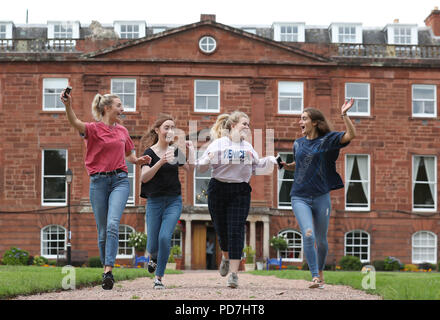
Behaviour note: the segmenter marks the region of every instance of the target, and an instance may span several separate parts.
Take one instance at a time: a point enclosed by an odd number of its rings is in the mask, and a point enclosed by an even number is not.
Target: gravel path
[[[166,274],[163,280],[166,290],[153,290],[153,280],[149,278],[140,278],[133,280],[116,282],[112,291],[106,291],[98,286],[69,291],[54,292],[28,296],[20,296],[14,299],[19,300],[130,300],[134,299],[145,300],[265,300],[381,300],[379,296],[370,295],[347,286],[335,285],[326,285],[324,289],[308,289],[309,282],[304,280],[296,280],[280,279],[274,276],[262,276],[239,272],[239,286],[236,290],[226,287],[227,278],[220,277],[217,271],[186,270],[183,274]]]

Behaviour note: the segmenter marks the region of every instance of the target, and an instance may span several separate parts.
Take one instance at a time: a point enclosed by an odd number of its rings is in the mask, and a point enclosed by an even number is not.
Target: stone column
[[[269,255],[269,221],[263,221],[263,258],[270,258]]]
[[[185,269],[191,269],[192,246],[191,237],[192,232],[191,227],[192,222],[190,219],[186,219],[188,220],[185,220],[185,258],[184,265]]]
[[[255,249],[256,251],[256,222],[254,221],[249,221],[250,225],[250,245],[254,251]]]

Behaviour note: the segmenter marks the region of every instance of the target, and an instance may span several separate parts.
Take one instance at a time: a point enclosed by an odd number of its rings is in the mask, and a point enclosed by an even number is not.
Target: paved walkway
[[[116,282],[112,291],[105,291],[99,286],[84,288],[76,290],[46,293],[29,296],[20,296],[15,299],[20,300],[134,300],[244,300],[364,300],[381,300],[380,296],[374,296],[347,286],[335,285],[326,285],[324,289],[308,289],[309,282],[304,280],[295,280],[281,279],[274,276],[262,276],[239,272],[239,286],[236,290],[226,287],[227,277],[221,277],[217,271],[207,270],[186,270],[181,274],[165,275],[163,282],[166,287],[166,290],[154,290],[152,278],[140,278],[133,280]]]

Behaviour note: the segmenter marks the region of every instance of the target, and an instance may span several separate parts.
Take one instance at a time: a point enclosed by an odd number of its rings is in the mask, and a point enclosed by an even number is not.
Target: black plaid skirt
[[[229,255],[229,259],[241,259],[244,242],[245,226],[250,207],[251,193],[252,189],[248,183],[225,183],[212,178],[209,183],[208,190],[208,207],[214,227],[218,237],[220,247],[222,251],[227,251]]]

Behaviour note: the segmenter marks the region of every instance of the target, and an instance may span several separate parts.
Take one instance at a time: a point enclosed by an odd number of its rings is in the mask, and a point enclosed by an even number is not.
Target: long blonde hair
[[[111,107],[113,103],[114,99],[119,99],[121,98],[117,95],[113,94],[108,94],[102,95],[98,93],[99,94],[96,94],[92,102],[92,114],[95,120],[97,121],[101,121],[103,116],[105,112],[105,106],[107,106]]]
[[[233,125],[237,124],[242,117],[249,119],[248,115],[246,113],[239,111],[235,111],[230,114],[222,114],[218,116],[216,121],[210,131],[211,140],[213,140],[229,135]]]
[[[175,122],[174,118],[170,115],[166,114],[159,114],[158,118],[156,120],[146,133],[141,139],[141,145],[143,145],[145,149],[148,148],[157,143],[159,138],[157,133],[156,133],[155,129],[160,128],[160,127],[165,121],[170,120],[174,122]]]

